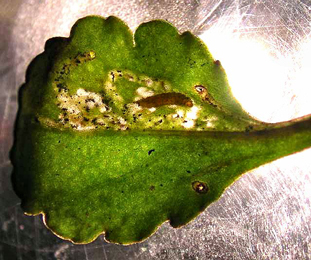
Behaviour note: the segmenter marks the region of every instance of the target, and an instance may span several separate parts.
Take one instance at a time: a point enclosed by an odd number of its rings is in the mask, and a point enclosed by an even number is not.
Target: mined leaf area
[[[44,52],[36,57],[29,66],[26,75],[26,81],[19,93],[19,108],[15,131],[15,142],[11,152],[11,157],[14,168],[12,179],[15,190],[22,200],[22,208],[29,215],[43,214],[46,226],[59,236],[75,243],[89,243],[103,233],[107,241],[123,244],[128,244],[141,241],[149,236],[167,219],[174,228],[187,223],[201,212],[211,203],[219,198],[225,189],[244,173],[263,164],[311,146],[311,120],[309,116],[289,122],[270,124],[258,121],[247,114],[232,95],[224,70],[220,62],[213,59],[206,46],[196,37],[188,32],[181,34],[169,23],[159,20],[153,21],[140,25],[134,35],[122,21],[115,17],[106,18],[90,16],[77,21],[73,27],[69,38],[53,38],[47,41]]]

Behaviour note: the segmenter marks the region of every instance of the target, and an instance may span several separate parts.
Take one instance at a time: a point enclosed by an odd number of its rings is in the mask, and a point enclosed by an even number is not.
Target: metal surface
[[[166,19],[174,24],[181,32],[189,30],[198,35],[206,42],[215,58],[220,59],[226,70],[235,95],[248,112],[262,120],[273,122],[285,120],[311,113],[310,97],[311,47],[310,29],[311,25],[311,2],[306,0],[216,0],[160,1],[144,0],[128,1],[124,0],[116,1],[89,0],[61,1],[18,0],[12,1],[0,0],[0,195],[0,259],[185,259],[311,259],[311,150],[304,151],[259,168],[245,175],[225,192],[221,199],[212,205],[194,221],[181,229],[172,229],[167,222],[160,227],[157,233],[142,243],[129,246],[107,244],[101,236],[94,242],[88,245],[75,245],[57,238],[43,226],[40,217],[26,217],[20,209],[20,202],[12,190],[10,176],[12,168],[8,155],[12,142],[13,126],[17,109],[17,90],[23,82],[26,68],[33,57],[43,51],[44,42],[49,38],[55,36],[68,36],[70,28],[77,19],[89,14],[98,14],[104,16],[115,15],[125,20],[133,30],[141,23],[153,19]]]

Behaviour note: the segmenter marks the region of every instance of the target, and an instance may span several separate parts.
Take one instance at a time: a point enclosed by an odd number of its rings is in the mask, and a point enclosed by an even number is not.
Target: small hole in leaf
[[[206,88],[204,86],[200,85],[196,85],[195,88],[195,90],[199,93],[201,93],[206,92]]]
[[[200,194],[204,194],[208,192],[208,187],[206,183],[198,181],[196,181],[192,183],[192,186],[195,191]]]

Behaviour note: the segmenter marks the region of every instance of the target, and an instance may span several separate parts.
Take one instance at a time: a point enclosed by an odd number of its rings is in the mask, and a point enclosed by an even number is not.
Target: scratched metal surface
[[[8,156],[12,141],[13,126],[17,108],[17,91],[24,80],[25,71],[31,59],[43,50],[44,42],[49,38],[55,36],[67,36],[72,25],[77,19],[89,14],[116,15],[124,19],[133,30],[142,22],[157,18],[166,19],[174,24],[181,31],[189,30],[200,36],[208,45],[215,58],[220,59],[226,70],[235,95],[248,112],[262,120],[273,122],[285,120],[311,113],[310,97],[311,47],[310,29],[311,25],[311,2],[306,0],[192,0],[160,1],[144,0],[127,1],[91,0],[59,1],[19,0],[12,1],[0,0],[0,157],[0,260],[15,259],[215,259],[311,259],[311,149],[259,168],[245,175],[227,190],[219,201],[212,205],[194,221],[181,229],[173,229],[166,223],[150,238],[142,243],[129,246],[107,244],[101,236],[94,242],[88,245],[75,245],[57,238],[44,227],[40,217],[26,217],[19,207],[20,202],[12,190],[10,176],[12,168]]]

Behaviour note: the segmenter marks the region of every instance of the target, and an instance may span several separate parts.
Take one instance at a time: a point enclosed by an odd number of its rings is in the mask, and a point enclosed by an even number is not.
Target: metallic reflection
[[[93,243],[85,246],[77,246],[61,240],[50,233],[43,225],[39,217],[33,218],[24,216],[19,207],[19,201],[12,190],[10,182],[11,166],[8,159],[8,153],[12,143],[12,134],[14,119],[17,109],[17,90],[23,82],[26,69],[31,59],[43,50],[44,43],[48,38],[59,35],[67,36],[72,25],[77,19],[89,14],[115,15],[125,20],[133,30],[141,23],[153,19],[167,19],[182,31],[189,30],[200,36],[207,44],[214,57],[220,60],[226,70],[234,94],[248,112],[262,120],[272,122],[285,120],[311,113],[309,75],[311,67],[310,13],[311,3],[306,0],[175,0],[146,1],[138,0],[128,1],[92,0],[61,1],[15,0],[10,1],[0,0],[0,33],[1,37],[0,68],[0,171],[0,256],[5,259],[207,259],[311,259],[311,209],[310,204],[311,192],[311,149],[259,168],[246,175],[226,191],[220,200],[212,205],[194,221],[180,229],[172,229],[166,222],[157,233],[143,243],[125,247],[105,243],[101,237]]]

